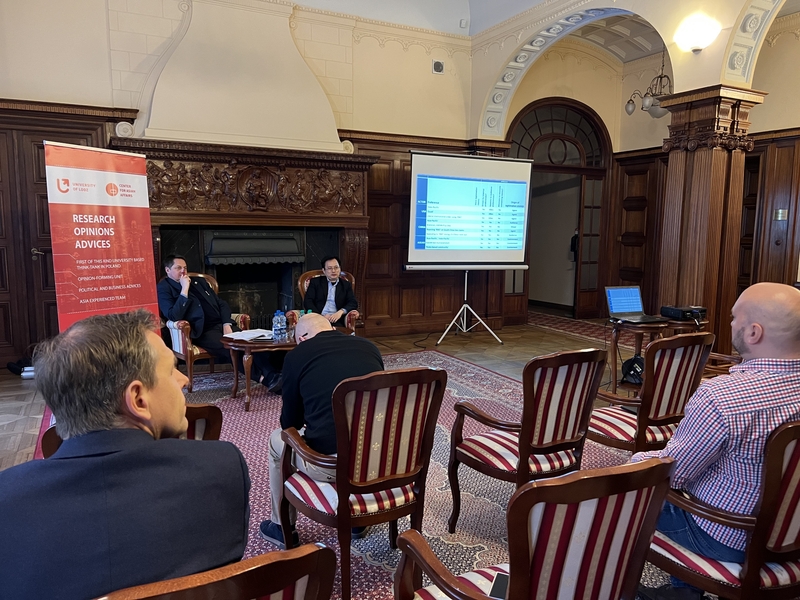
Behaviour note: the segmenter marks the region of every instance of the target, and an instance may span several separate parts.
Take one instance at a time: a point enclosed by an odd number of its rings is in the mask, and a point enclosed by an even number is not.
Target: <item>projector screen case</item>
[[[481,269],[525,269],[530,192],[531,160],[478,156],[412,152],[411,169],[412,173],[408,264],[406,268],[412,270]]]

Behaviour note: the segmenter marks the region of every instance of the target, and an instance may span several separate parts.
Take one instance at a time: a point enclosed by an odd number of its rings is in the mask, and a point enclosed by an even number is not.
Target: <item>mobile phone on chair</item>
[[[505,600],[507,599],[509,575],[505,573],[496,573],[493,582],[493,584],[488,596],[494,599],[501,600]]]

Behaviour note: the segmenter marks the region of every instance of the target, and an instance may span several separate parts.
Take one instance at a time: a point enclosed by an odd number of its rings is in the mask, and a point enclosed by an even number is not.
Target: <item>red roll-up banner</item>
[[[158,315],[145,159],[144,155],[118,152],[45,141],[45,161],[59,328],[62,332],[73,323],[90,315],[122,312],[142,307]]]

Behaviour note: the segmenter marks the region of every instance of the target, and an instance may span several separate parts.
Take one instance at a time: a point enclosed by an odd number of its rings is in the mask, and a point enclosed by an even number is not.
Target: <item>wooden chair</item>
[[[515,482],[518,488],[532,479],[557,476],[580,468],[583,447],[593,403],[606,365],[606,352],[602,350],[582,350],[571,352],[561,352],[532,359],[523,369],[523,407],[520,421],[510,422],[495,418],[468,402],[459,402],[453,407],[457,414],[452,432],[448,473],[453,499],[453,510],[448,522],[449,533],[454,533],[460,510],[460,489],[457,472],[461,462],[493,478]],[[463,429],[465,416],[491,428],[490,431],[463,438]]]
[[[703,374],[703,379],[709,379],[724,374],[728,374],[731,367],[742,362],[742,357],[737,354],[733,354],[729,355],[711,352]]]
[[[271,552],[219,568],[197,574],[129,588],[110,593],[97,600],[207,600],[213,598],[229,600],[282,600],[288,598],[295,600],[328,600],[331,595],[336,566],[336,559],[334,551],[320,544],[308,544],[289,551]]]
[[[515,492],[508,506],[507,519],[509,563],[480,569],[457,577],[451,574],[434,554],[420,533],[412,530],[403,533],[398,541],[402,554],[395,576],[395,600],[450,598],[461,600],[487,600],[496,573],[509,573],[508,599],[591,598],[595,600],[631,600],[635,598],[647,551],[675,466],[673,459],[667,458],[595,470],[578,471],[561,477],[526,483]],[[423,572],[434,584],[420,590]]]
[[[177,321],[167,321],[166,325],[170,333],[172,350],[176,357],[186,363],[189,382],[186,390],[191,393],[193,388],[193,367],[195,362],[201,360],[208,360],[210,373],[214,373],[214,357],[201,347],[193,343],[191,337],[191,326],[188,320],[181,320]],[[247,330],[250,326],[250,315],[242,313],[235,313],[232,317],[237,326],[242,330]],[[219,290],[218,282],[211,275],[200,273],[189,273],[189,277],[199,277],[205,279],[216,294]]]
[[[643,358],[645,363],[642,386],[637,397],[629,398],[602,391],[598,391],[598,398],[620,406],[613,406],[595,409],[591,415],[587,437],[592,441],[613,447],[636,452],[663,448],[672,436],[684,414],[684,407],[698,386],[715,337],[712,333],[701,332],[654,340],[646,347]],[[637,410],[632,412],[623,407],[632,407]]]
[[[201,440],[219,440],[220,438],[223,417],[220,408],[214,405],[206,404],[186,404],[186,415],[188,423],[187,438]],[[63,441],[58,434],[55,426],[51,426],[43,433],[41,444],[43,458],[50,458],[58,449]]]
[[[656,531],[647,559],[653,564],[688,583],[726,599],[774,598],[779,599],[800,597],[800,442],[800,422],[785,423],[771,434],[765,446],[765,456],[762,473],[760,498],[752,515],[733,514],[715,508],[685,493],[672,490],[666,498],[671,503],[696,516],[727,526],[746,530],[748,537],[744,564],[722,562],[696,554]]]
[[[312,450],[294,428],[284,430],[282,436],[286,444],[282,459],[282,476],[284,484],[280,508],[284,539],[291,546],[292,534],[288,527],[290,504],[314,521],[337,529],[341,553],[342,599],[349,600],[351,595],[350,572],[351,528],[390,521],[390,544],[395,549],[397,536],[397,519],[410,514],[412,528],[419,530],[422,524],[426,480],[436,423],[447,380],[445,371],[428,367],[403,370],[378,372],[342,381],[334,390],[332,400],[337,440],[337,456],[322,455]],[[335,485],[314,480],[294,467],[294,453],[305,462],[337,471]],[[338,510],[341,505],[349,509]]]
[[[315,277],[325,276],[324,270],[313,270],[302,273],[298,279],[297,286],[302,299],[304,299],[311,279]],[[345,328],[350,334],[355,335],[356,324],[360,317],[360,313],[356,310],[352,310],[345,315]],[[355,294],[356,282],[354,277],[350,272],[340,271],[340,278],[344,278],[350,283]],[[298,311],[290,311],[287,314],[287,320],[290,326],[296,325],[299,315]]]

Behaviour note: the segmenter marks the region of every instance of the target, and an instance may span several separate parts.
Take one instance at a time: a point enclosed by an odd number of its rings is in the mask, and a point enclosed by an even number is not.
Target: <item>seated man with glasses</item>
[[[341,270],[338,256],[327,256],[321,260],[325,278],[313,277],[309,282],[303,304],[303,308],[323,315],[335,326],[345,327],[345,315],[349,312],[358,308],[358,304],[351,285],[346,279],[340,277]]]

